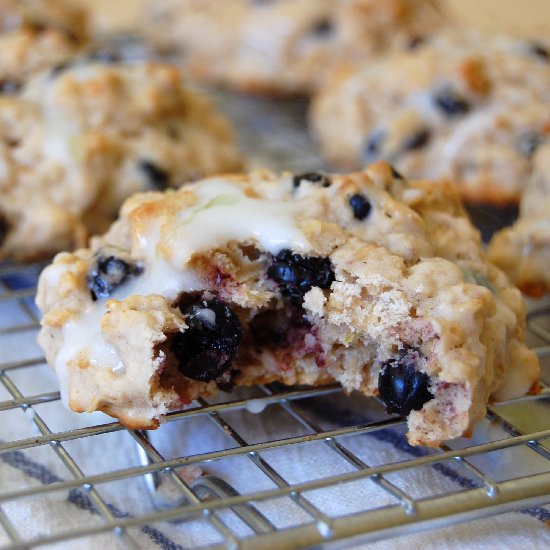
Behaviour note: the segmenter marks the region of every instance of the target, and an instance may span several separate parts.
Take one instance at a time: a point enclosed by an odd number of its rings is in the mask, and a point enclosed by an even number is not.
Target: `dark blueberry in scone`
[[[253,344],[261,348],[267,347],[278,348],[283,348],[288,346],[288,321],[283,311],[273,310],[269,310],[259,313],[250,321],[249,328]]]
[[[90,269],[87,279],[87,285],[90,290],[93,301],[99,298],[106,298],[110,296],[116,288],[123,284],[130,276],[139,275],[143,270],[141,267],[129,261],[123,259],[113,251],[106,249],[97,253]]]
[[[49,73],[49,78],[54,79],[72,66],[71,62],[67,61],[59,64],[52,68]]]
[[[292,307],[278,310],[267,310],[259,313],[249,322],[249,330],[253,344],[259,348],[267,348],[280,349],[290,347],[298,334],[302,333],[302,340],[304,332],[310,328],[310,325],[304,317],[302,308]]]
[[[516,145],[517,148],[522,154],[528,158],[532,157],[537,148],[542,144],[544,140],[543,136],[539,133],[535,131],[530,131],[522,134],[517,138]]]
[[[115,51],[107,49],[97,49],[89,54],[86,59],[91,62],[95,62],[107,64],[114,64],[123,61],[119,53]]]
[[[536,56],[546,61],[550,61],[550,53],[547,47],[542,44],[538,42],[532,42],[530,45],[530,51]]]
[[[374,130],[368,137],[365,143],[363,154],[363,159],[365,163],[369,163],[373,162],[378,159],[378,158],[384,137],[384,132],[380,130]]]
[[[0,80],[0,94],[14,94],[18,92],[21,88],[21,84],[19,82],[12,80],[6,79],[4,80]]]
[[[140,160],[138,164],[139,168],[143,173],[152,187],[157,190],[165,190],[169,186],[170,178],[169,173],[150,160]]]
[[[302,256],[298,254],[293,254],[289,249],[284,249],[278,253],[273,262],[269,267],[267,273],[270,278],[277,282],[282,294],[289,297],[296,305],[302,305],[303,297],[312,287],[319,287],[327,290],[335,279],[330,260],[328,258],[310,257]]]
[[[407,49],[410,50],[414,50],[426,42],[425,38],[421,36],[415,36],[410,39],[407,45]]]
[[[293,180],[293,187],[295,188],[299,187],[302,181],[307,181],[315,184],[321,187],[329,187],[331,184],[331,180],[329,176],[316,172],[307,172],[303,173],[294,175]]]
[[[4,242],[7,235],[9,229],[9,225],[6,218],[5,217],[1,212],[0,215],[0,248]]]
[[[323,38],[327,37],[332,34],[334,30],[334,26],[332,22],[328,19],[321,19],[314,24],[311,31],[313,35],[319,38]]]
[[[452,88],[447,86],[441,89],[434,95],[433,100],[436,107],[448,118],[453,118],[461,116],[469,112],[470,108],[469,102],[456,91]]]
[[[394,166],[390,166],[391,170],[392,176],[394,179],[404,180],[405,179],[403,175],[398,171],[396,170]]]
[[[217,379],[229,369],[232,360],[237,351],[243,335],[241,324],[237,315],[223,302],[216,300],[201,300],[183,310],[188,328],[182,333],[178,333],[173,340],[172,349],[179,362],[178,370],[186,377],[205,382]]]
[[[421,148],[425,146],[429,141],[431,137],[431,133],[429,129],[425,128],[422,128],[414,134],[405,139],[403,146],[403,150],[406,151],[416,150]]]
[[[361,193],[357,193],[350,197],[349,204],[352,209],[355,218],[361,221],[365,219],[369,214],[372,208],[371,204],[365,196]]]
[[[417,351],[411,348],[400,351],[399,355],[383,365],[379,375],[378,384],[379,394],[385,405],[388,413],[394,413],[404,416],[408,416],[412,410],[420,410],[424,404],[434,398],[433,394],[429,391],[430,379],[426,374],[419,371],[415,368],[415,361],[419,356]]]

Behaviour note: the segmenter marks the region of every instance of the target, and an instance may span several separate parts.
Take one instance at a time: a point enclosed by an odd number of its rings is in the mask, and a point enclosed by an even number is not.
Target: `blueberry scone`
[[[347,75],[334,78],[317,96],[310,113],[311,124],[325,156],[337,165],[350,169],[377,160],[387,160],[414,178],[448,178],[458,183],[463,197],[471,202],[486,202],[502,205],[516,203],[533,169],[533,152],[550,136],[550,55],[548,47],[542,43],[470,32],[447,32],[420,43],[408,51],[395,54]]]
[[[540,148],[534,156],[534,167],[532,176],[522,197],[520,208],[520,217],[514,225],[499,232],[493,237],[488,250],[489,259],[507,273],[510,278],[523,292],[533,297],[540,297],[550,291],[550,142]]]
[[[44,315],[39,341],[59,378],[63,398],[73,411],[104,411],[131,428],[155,428],[166,413],[190,403],[193,399],[214,393],[220,384],[249,385],[276,381],[286,384],[319,384],[337,381],[347,390],[380,396],[390,412],[408,417],[409,442],[436,446],[440,441],[467,433],[484,413],[487,400],[519,396],[537,385],[538,359],[523,344],[524,312],[518,289],[511,287],[503,274],[484,259],[478,234],[464,213],[458,195],[449,184],[407,182],[387,164],[379,163],[362,172],[336,176],[314,173],[276,175],[263,170],[246,175],[212,177],[176,190],[138,194],[125,201],[119,218],[105,235],[93,239],[90,248],[59,254],[40,276],[37,302]]]
[[[146,27],[157,45],[178,49],[184,68],[195,78],[222,83],[242,90],[284,93],[311,93],[325,75],[345,65],[368,61],[393,48],[404,46],[441,26],[444,19],[438,0],[296,0],[255,1],[247,0],[167,0],[163,2],[152,0],[148,3]]]
[[[87,30],[87,13],[81,6],[67,0],[0,0],[0,93],[13,93],[31,76],[43,70],[56,66],[69,60],[80,53],[88,41]]]
[[[24,258],[66,249],[80,243],[85,233],[104,232],[115,217],[122,202],[134,192],[173,186],[214,173],[237,170],[241,167],[241,160],[234,144],[229,123],[201,96],[183,87],[179,71],[167,65],[149,63],[132,65],[84,63],[54,70],[30,81],[18,96],[0,98],[0,216],[3,228],[0,239],[0,255]]]

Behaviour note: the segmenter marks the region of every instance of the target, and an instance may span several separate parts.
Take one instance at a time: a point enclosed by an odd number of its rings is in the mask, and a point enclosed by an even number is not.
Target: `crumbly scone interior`
[[[175,192],[141,194],[128,200],[110,232],[92,242],[91,249],[60,255],[41,277],[37,302],[45,314],[40,342],[60,378],[64,397],[75,411],[103,410],[132,427],[154,427],[164,413],[215,391],[219,384],[232,383],[242,385],[278,381],[288,384],[316,384],[337,380],[349,391],[358,390],[368,395],[379,394],[382,374],[397,368],[418,390],[398,412],[408,416],[410,442],[430,445],[465,433],[484,412],[488,396],[498,390],[504,395],[525,393],[537,379],[537,361],[522,343],[522,302],[503,276],[483,260],[477,233],[465,218],[456,192],[444,185],[408,184],[386,164],[378,164],[367,172],[323,179],[318,174],[295,178],[260,171],[247,176],[212,178]],[[196,323],[216,328],[228,323],[228,335],[238,334],[237,351],[215,350],[225,366],[207,377],[191,375],[177,344]],[[122,261],[108,274],[114,284],[107,297],[91,296],[91,288],[100,294],[105,286],[90,287],[90,273],[95,274],[108,257]],[[389,377],[382,393],[402,392],[404,384]],[[513,388],[506,387],[508,374],[518,371]],[[351,197],[359,197],[352,208]]]

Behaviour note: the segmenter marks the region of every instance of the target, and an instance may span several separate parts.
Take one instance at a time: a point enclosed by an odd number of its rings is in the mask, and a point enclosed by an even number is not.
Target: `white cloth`
[[[379,549],[412,548],[508,548],[537,549],[550,548],[549,507],[532,509],[413,535],[405,536],[354,547]],[[102,524],[102,519],[95,509],[91,497],[80,489],[59,491],[36,497],[3,502],[0,507],[23,538],[33,538]],[[0,489],[2,493],[74,478],[49,445],[18,451],[10,451],[0,454]],[[286,447],[262,453],[262,457],[290,484],[353,471],[353,467],[321,441],[310,444]],[[150,433],[152,442],[165,458],[205,453],[237,446],[230,437],[207,416],[163,424],[158,431]],[[125,431],[111,433],[64,442],[63,447],[86,476],[139,465],[134,439]],[[173,550],[218,542],[224,540],[205,519],[174,523],[164,523],[129,529],[128,534],[139,548],[157,548]],[[334,517],[394,503],[394,499],[369,479],[304,494],[305,498],[325,514]],[[386,478],[415,499],[463,489],[472,483],[471,477],[456,464],[445,463],[390,475]],[[244,410],[225,413],[224,418],[250,444],[309,433],[277,405],[271,405],[258,415]],[[399,430],[386,430],[374,435],[363,435],[341,438],[340,442],[370,466],[414,458],[427,451],[407,447]],[[139,516],[156,511],[142,477],[133,477],[122,481],[97,485],[96,489],[115,516]],[[275,487],[273,482],[245,455],[200,465],[205,473],[217,476],[229,483],[242,494]],[[492,475],[518,475],[518,463],[532,472],[547,470],[547,463],[527,449],[510,454],[504,451],[476,461],[476,465]],[[102,414],[80,415],[67,411],[58,401],[34,406],[35,410],[52,431],[64,431],[112,421]],[[24,394],[28,396],[56,390],[56,378],[45,364],[7,372],[10,378]],[[279,529],[311,521],[303,509],[288,497],[257,503],[258,509]],[[16,409],[0,413],[0,440],[7,442],[37,435],[28,412]],[[114,533],[107,533],[53,546],[61,548],[125,548],[123,542]],[[4,360],[37,356],[37,348],[5,345],[7,338],[1,337]],[[238,536],[252,536],[251,530],[230,511],[217,514]],[[485,423],[475,432],[478,439],[499,437],[499,430]],[[234,399],[243,395],[260,396],[258,388],[224,397]],[[318,417],[316,421],[326,429],[339,425]],[[11,398],[5,388],[0,388],[0,402]],[[0,530],[0,546],[8,543],[8,536]]]

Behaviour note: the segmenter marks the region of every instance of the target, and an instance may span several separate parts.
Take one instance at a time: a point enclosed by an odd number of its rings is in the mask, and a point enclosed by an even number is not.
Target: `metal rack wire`
[[[376,399],[344,397],[338,385],[319,388],[266,386],[224,393],[214,399],[199,400],[185,410],[171,414],[157,432],[129,431],[103,414],[77,415],[63,409],[55,378],[34,342],[40,324],[34,304],[35,285],[42,265],[1,264],[0,269],[0,549],[12,550],[58,543],[73,548],[79,540],[98,540],[97,546],[178,550],[185,547],[224,548],[273,548],[334,547],[357,541],[374,541],[517,510],[548,521],[550,512],[541,506],[550,502],[550,362],[550,309],[539,308],[530,315],[528,340],[543,359],[543,381],[541,394],[490,406],[485,420],[470,440],[459,440],[435,450],[410,448],[403,437],[404,421],[387,416]],[[305,129],[303,102],[274,102],[217,92],[214,98],[234,120],[241,146],[254,166],[301,170],[316,169],[323,165]]]
[[[356,539],[372,541],[544,504],[550,502],[550,389],[543,382],[541,394],[489,406],[485,436],[428,451],[408,447],[401,436],[403,421],[386,416],[373,398],[361,400],[360,413],[340,398],[338,386],[311,388],[258,387],[249,395],[227,394],[214,401],[199,400],[186,410],[171,414],[160,430],[169,429],[185,438],[190,422],[200,419],[223,434],[224,444],[216,446],[214,437],[211,448],[201,448],[200,437],[183,452],[173,449],[168,457],[154,441],[156,434],[127,430],[106,417],[91,425],[62,429],[52,425],[42,407],[60,407],[58,391],[29,391],[25,386],[25,373],[36,379],[36,369],[48,369],[41,355],[26,356],[40,323],[32,302],[39,265],[0,267],[0,347],[3,351],[0,361],[0,426],[9,424],[1,416],[18,410],[23,413],[10,438],[0,442],[0,460],[17,467],[25,464],[27,475],[42,482],[7,489],[0,479],[0,524],[5,533],[2,548],[17,549],[108,533],[129,547],[141,547],[135,536],[148,535],[152,546],[180,548],[177,535],[198,522],[209,535],[203,546],[210,548],[263,548],[321,546]],[[45,500],[59,494],[94,517],[94,522],[31,536],[12,517],[10,505],[30,499]],[[135,464],[89,473],[77,448],[110,433],[129,436],[138,449]],[[281,465],[293,458],[295,450],[313,447],[338,458],[344,469],[302,480],[290,480]],[[430,468],[461,482],[453,489],[435,487],[435,495],[415,496],[399,481],[399,474]],[[315,496],[346,486],[351,493],[367,480],[371,485],[363,507],[332,513]],[[520,450],[538,458],[536,469],[526,473],[517,465],[500,480],[481,459],[497,452],[510,453]],[[115,483],[136,483],[145,500],[151,499],[149,508],[131,512],[113,504],[106,486]],[[530,314],[530,337],[543,361],[550,353],[550,309],[541,309]],[[279,414],[285,415],[283,436],[251,441],[238,414],[265,422]],[[256,470],[267,482],[245,491],[218,474],[214,465],[235,469],[235,460],[240,462],[236,469],[250,476]],[[370,464],[364,451],[371,441],[394,444],[401,452],[393,461]],[[46,474],[40,464],[26,454],[48,447],[68,475]],[[295,511],[293,521],[282,527],[269,504],[284,499]],[[190,466],[200,466],[204,476],[188,476]],[[104,447],[116,463],[117,446]],[[12,349],[17,338],[21,347]],[[68,418],[81,416],[66,412]],[[330,395],[330,415],[326,413]]]

